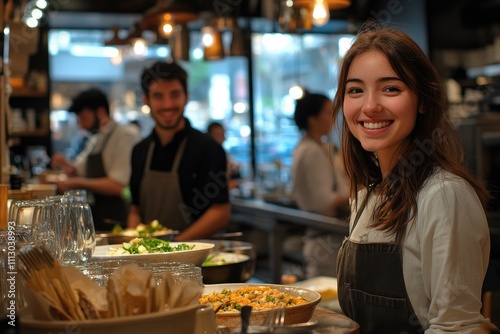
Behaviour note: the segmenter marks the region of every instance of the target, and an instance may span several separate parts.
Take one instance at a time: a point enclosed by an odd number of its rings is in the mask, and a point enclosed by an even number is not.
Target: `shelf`
[[[39,97],[44,98],[42,97],[47,97],[47,92],[34,89],[26,88],[14,88],[12,92],[11,97]]]
[[[15,131],[14,131],[10,133],[10,136],[15,137],[40,137],[47,136],[49,132],[48,130],[44,129],[37,129],[33,130]]]

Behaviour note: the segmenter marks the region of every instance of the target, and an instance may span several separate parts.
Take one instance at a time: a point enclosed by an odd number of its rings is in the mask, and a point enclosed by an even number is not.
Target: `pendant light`
[[[222,33],[221,32],[233,27],[234,22],[231,18],[227,18],[223,17],[217,18],[212,17],[213,14],[207,12],[202,15],[202,21],[205,22],[201,29],[202,37],[202,44],[204,52],[204,60],[207,61],[219,60],[225,58],[225,49],[223,44]]]
[[[294,0],[293,6],[299,8],[309,8],[312,24],[315,26],[323,26],[329,21],[330,17],[330,10],[336,10],[346,8],[351,5],[351,0]]]
[[[171,13],[165,13],[162,17],[159,23],[158,28],[158,34],[165,38],[170,38],[172,35],[174,30],[175,22]]]
[[[171,57],[176,61],[182,60],[189,61],[190,57],[189,58],[190,46],[190,39],[189,32],[188,28],[186,24],[176,25],[173,33],[170,39],[170,43]]]
[[[135,22],[134,27],[126,38],[125,40],[130,44],[132,52],[137,56],[144,56],[147,54],[148,50],[147,44],[146,40],[142,37],[143,29],[141,23],[142,22]]]
[[[141,18],[141,22],[146,29],[156,31],[164,38],[170,38],[173,34],[176,25],[185,24],[198,18],[196,11],[188,5],[179,1],[171,0],[158,0],[155,6],[146,11]]]
[[[235,20],[232,30],[232,36],[231,43],[229,49],[229,55],[232,56],[246,56],[247,52],[246,41],[246,35],[238,25],[237,21]]]
[[[329,19],[330,19],[329,8],[328,4],[326,0],[316,0],[312,8],[311,19],[314,26],[322,26],[328,23]]]
[[[203,41],[202,41],[204,48],[204,60],[209,60],[207,61],[223,59],[225,55],[225,52],[222,40],[222,34],[219,30],[212,27],[203,27],[202,29]]]

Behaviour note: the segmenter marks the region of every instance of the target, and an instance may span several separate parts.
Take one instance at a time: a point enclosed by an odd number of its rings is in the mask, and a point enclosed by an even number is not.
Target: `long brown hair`
[[[334,119],[339,117],[344,101],[347,75],[353,61],[358,55],[375,50],[385,55],[396,73],[418,97],[419,109],[414,129],[401,145],[399,161],[388,176],[383,179],[374,154],[363,149],[360,143],[350,131],[345,120],[342,123],[342,149],[345,168],[350,181],[351,195],[358,204],[357,195],[359,190],[364,189],[370,190],[376,187],[385,197],[374,210],[372,226],[394,234],[415,217],[417,210],[417,195],[428,177],[439,167],[463,178],[472,186],[485,208],[489,196],[484,184],[473,176],[464,166],[464,156],[458,135],[447,113],[447,97],[439,75],[428,58],[414,41],[405,33],[395,28],[381,26],[373,22],[364,24],[353,44],[344,57],[339,75],[338,88],[333,102]]]

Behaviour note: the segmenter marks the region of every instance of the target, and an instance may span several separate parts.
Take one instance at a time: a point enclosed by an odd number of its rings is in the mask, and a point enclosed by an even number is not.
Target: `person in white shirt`
[[[327,137],[332,127],[332,102],[326,95],[315,93],[308,93],[297,101],[294,114],[295,123],[303,135],[294,151],[292,162],[292,172],[293,196],[299,209],[332,217],[345,217],[347,211],[349,198],[345,176],[336,154],[328,143]],[[305,273],[307,278],[312,278],[318,276],[336,276],[335,266],[338,249],[342,242],[344,236],[308,228],[305,233],[302,252],[305,260]],[[297,242],[292,243],[289,238],[285,244],[285,248],[297,247]]]
[[[339,75],[338,90],[334,99],[334,118],[343,117],[342,134],[342,152],[351,190],[350,234],[340,249],[337,265],[338,292],[340,305],[346,315],[360,324],[360,333],[482,333],[491,322],[480,315],[482,287],[488,265],[490,248],[489,230],[484,209],[489,198],[484,184],[467,171],[463,164],[463,153],[458,136],[448,116],[446,95],[438,73],[418,45],[405,33],[394,28],[380,26],[373,22],[365,23],[353,44],[344,57]]]
[[[96,133],[87,142],[85,148],[73,161],[69,161],[60,153],[53,154],[51,163],[52,167],[63,170],[69,177],[65,180],[57,183],[59,193],[74,189],[84,189],[92,193],[93,201],[91,205],[94,223],[96,230],[104,231],[113,228],[113,224],[105,224],[105,218],[125,223],[128,215],[128,207],[126,202],[122,197],[123,192],[128,183],[131,171],[131,154],[133,146],[141,140],[140,134],[130,127],[116,123],[110,117],[109,103],[105,94],[100,89],[92,88],[82,92],[74,98],[68,110],[77,114],[79,126],[88,131]]]

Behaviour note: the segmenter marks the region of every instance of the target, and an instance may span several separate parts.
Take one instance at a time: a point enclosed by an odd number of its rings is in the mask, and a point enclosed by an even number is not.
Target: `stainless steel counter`
[[[268,238],[269,254],[268,261],[272,283],[280,283],[282,272],[282,249],[283,239],[286,235],[286,227],[292,225],[310,227],[327,232],[336,233],[347,236],[348,234],[348,222],[342,219],[320,215],[278,205],[267,203],[260,199],[246,199],[234,198],[231,200],[232,208],[232,214],[231,221],[267,232]]]

